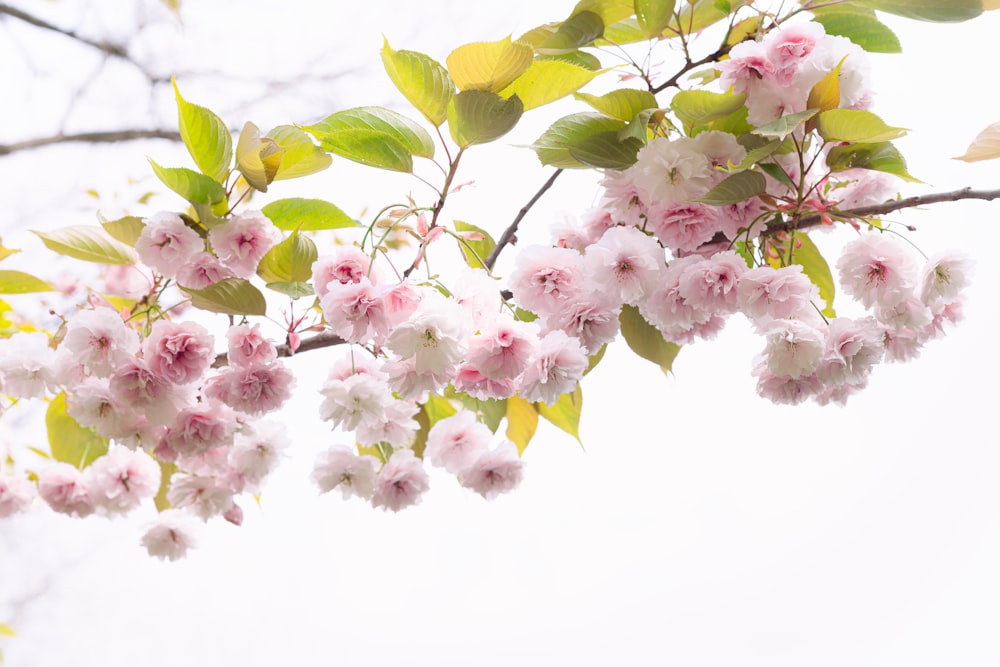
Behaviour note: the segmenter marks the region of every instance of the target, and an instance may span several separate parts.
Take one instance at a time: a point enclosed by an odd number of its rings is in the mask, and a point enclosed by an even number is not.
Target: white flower
[[[419,503],[429,486],[429,478],[421,463],[411,449],[396,450],[389,460],[383,467],[376,480],[374,491],[371,501],[373,506],[397,512],[401,509]]]
[[[469,468],[462,473],[460,481],[463,486],[471,489],[488,500],[492,500],[498,495],[512,490],[518,486],[523,478],[524,463],[518,456],[517,448],[511,441],[505,441],[495,449],[485,451],[479,455]]]
[[[313,470],[312,477],[322,493],[338,489],[345,499],[354,496],[370,500],[374,493],[379,461],[375,457],[367,455],[359,455],[351,448],[345,445],[335,445],[319,455]]]
[[[141,544],[146,548],[149,555],[165,560],[175,561],[185,556],[188,550],[196,546],[196,523],[186,514],[177,510],[166,510],[158,515],[155,521],[148,529],[141,539]]]

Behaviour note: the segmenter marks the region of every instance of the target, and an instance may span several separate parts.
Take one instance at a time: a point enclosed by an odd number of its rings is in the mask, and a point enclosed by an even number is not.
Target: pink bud
[[[297,351],[300,345],[301,340],[299,334],[295,332],[289,332],[287,337],[288,339],[288,344],[292,352]]]
[[[243,521],[243,510],[238,504],[234,504],[222,515],[226,520],[236,526],[241,526]]]
[[[422,237],[427,236],[429,229],[425,213],[421,213],[417,219],[416,225],[418,234]]]

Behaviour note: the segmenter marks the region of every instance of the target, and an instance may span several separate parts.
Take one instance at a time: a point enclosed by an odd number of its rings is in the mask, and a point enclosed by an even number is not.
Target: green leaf
[[[836,317],[833,307],[835,292],[835,283],[829,265],[809,236],[805,232],[795,231],[791,241],[795,244],[792,254],[792,263],[803,266],[803,272],[819,290],[820,296],[825,302],[825,307],[822,311],[826,317]]]
[[[838,108],[840,104],[840,90],[839,85],[840,71],[846,56],[839,61],[835,68],[814,85],[810,91],[806,105],[809,108],[819,109],[821,112]]]
[[[13,270],[0,270],[0,294],[19,294],[41,292],[54,291],[52,285],[45,281],[30,274],[21,271]]]
[[[46,412],[45,420],[48,438],[52,457],[58,461],[68,463],[82,470],[108,451],[108,439],[101,437],[91,428],[82,427],[67,411],[66,395],[64,392],[57,395],[50,403]]]
[[[603,39],[597,41],[595,45],[603,46],[610,45],[626,45],[646,41],[647,39],[644,32],[639,26],[636,18],[630,18],[611,24],[606,24]]]
[[[621,332],[628,345],[637,355],[658,365],[664,373],[670,373],[673,362],[679,352],[680,348],[677,344],[666,341],[660,331],[646,321],[635,307],[630,305],[624,305],[620,317]]]
[[[535,49],[541,54],[555,54],[573,51],[581,47],[589,45],[602,36],[604,31],[604,22],[599,14],[588,10],[576,12],[568,19],[560,24],[554,33]]]
[[[389,45],[388,40],[384,38],[384,44],[381,54],[383,64],[388,75],[396,87],[417,110],[435,126],[439,126],[446,120],[448,105],[455,91],[453,83],[445,67],[425,54],[408,50],[394,51]]]
[[[891,29],[877,19],[873,11],[859,8],[856,10],[848,5],[836,5],[824,11],[814,11],[815,16],[814,20],[824,26],[827,34],[846,37],[866,51],[878,53],[900,53],[902,49],[898,38]]]
[[[417,456],[422,458],[426,444],[427,436],[431,428],[440,420],[454,415],[457,411],[448,399],[430,393],[424,404],[421,405],[416,417],[419,427],[412,448]]]
[[[527,44],[511,41],[509,36],[501,40],[493,42],[480,42],[463,45],[454,50],[446,59],[446,64],[452,80],[460,91],[475,90],[497,92],[501,91],[528,69],[533,60],[533,49]]]
[[[889,142],[852,144],[832,148],[827,155],[827,164],[831,171],[838,172],[853,168],[861,168],[874,170],[892,174],[911,182],[922,182],[909,174],[906,169],[906,162],[897,149]]]
[[[177,469],[175,464],[171,462],[158,461],[161,472],[160,486],[154,500],[154,504],[158,512],[162,512],[172,507],[167,499],[171,478]]]
[[[315,293],[311,284],[307,282],[292,282],[281,281],[277,282],[266,283],[265,287],[294,299],[302,298],[314,295]]]
[[[653,94],[648,91],[628,88],[615,90],[600,96],[583,93],[575,93],[574,97],[590,106],[599,112],[609,117],[628,122],[635,118],[641,111],[657,108],[657,102]]]
[[[587,164],[581,162],[571,155],[570,147],[578,144],[589,137],[607,132],[617,132],[626,126],[623,122],[603,115],[591,112],[583,112],[564,117],[554,122],[531,147],[536,153],[543,164],[561,168],[588,168]]]
[[[547,104],[573,93],[590,81],[599,73],[567,62],[556,60],[536,60],[521,76],[500,92],[501,97],[517,96],[523,104],[525,111]]]
[[[538,414],[558,428],[569,434],[582,444],[579,434],[579,423],[582,412],[583,400],[581,387],[577,385],[573,392],[561,395],[552,407],[540,402],[535,404]]]
[[[296,230],[290,236],[274,246],[265,254],[258,265],[257,274],[267,283],[284,283],[307,282],[312,276],[312,266],[318,257],[318,251],[314,242],[309,237],[301,235]]]
[[[954,159],[970,162],[993,159],[1000,157],[1000,122],[994,123],[978,134],[968,148],[965,154]]]
[[[317,138],[324,149],[365,165],[401,172],[413,172],[412,156],[432,158],[434,154],[434,143],[430,136],[420,125],[396,112],[378,107],[360,107],[335,113],[316,124],[303,128]]]
[[[753,0],[731,0],[720,5],[716,0],[697,0],[688,3],[679,13],[679,21],[676,16],[669,24],[668,29],[673,32],[688,35],[694,35],[703,29],[726,18],[736,12],[739,8],[751,4]]]
[[[820,109],[808,109],[802,112],[786,115],[770,123],[760,126],[753,130],[754,134],[764,137],[783,140],[800,126],[818,114]]]
[[[644,142],[634,137],[629,136],[619,141],[618,132],[603,132],[586,137],[568,147],[569,153],[572,158],[582,164],[595,168],[620,170],[628,168],[636,162],[638,151],[643,147]]]
[[[980,15],[983,10],[982,0],[850,0],[853,4],[913,19],[934,22],[959,22],[969,20]]]
[[[456,231],[460,233],[466,232],[481,236],[480,240],[464,240],[458,244],[466,264],[471,267],[487,269],[484,263],[497,245],[488,232],[474,225],[456,220],[454,224]]]
[[[260,136],[259,128],[251,122],[246,122],[239,136],[236,152],[236,162],[237,168],[244,178],[252,187],[261,192],[266,192],[268,186],[275,178],[281,163],[284,151],[273,139]]]
[[[713,188],[704,196],[693,201],[716,205],[727,205],[741,202],[764,193],[766,189],[767,182],[764,176],[758,172],[746,170],[732,174]]]
[[[226,200],[226,193],[224,187],[210,177],[186,168],[163,168],[150,158],[150,163],[156,176],[170,189],[192,204],[214,205]]]
[[[448,110],[448,120],[451,136],[460,147],[491,142],[509,132],[517,123],[523,113],[523,104],[517,96],[505,99],[493,92],[485,90],[466,90],[453,97]]]
[[[634,0],[633,4],[638,25],[648,38],[655,38],[661,35],[668,25],[673,17],[675,5],[675,0]]]
[[[246,279],[228,278],[200,290],[183,289],[191,298],[191,302],[194,307],[211,312],[235,315],[255,315],[262,316],[266,314],[266,301],[262,293]]]
[[[507,399],[506,406],[506,415],[507,422],[506,437],[514,443],[517,447],[519,455],[523,455],[524,451],[537,430],[539,419],[539,412],[535,405],[515,395]]]
[[[273,201],[263,207],[260,211],[279,229],[287,231],[295,230],[306,231],[313,231],[353,227],[358,226],[358,222],[350,217],[334,204],[323,200],[299,198],[287,198]]]
[[[145,225],[140,217],[134,216],[127,216],[111,221],[101,220],[101,226],[112,238],[126,245],[133,247],[138,239]]]
[[[609,25],[627,19],[633,15],[634,11],[632,0],[579,0],[571,13],[571,17],[584,12],[589,12],[597,15],[602,21],[604,25]]]
[[[601,69],[601,62],[597,57],[589,53],[582,51],[571,51],[571,52],[549,55],[541,54],[536,57],[536,61],[545,61],[550,60],[570,63],[588,70],[595,71]]]
[[[136,253],[132,248],[112,238],[100,227],[95,226],[77,225],[46,232],[33,231],[48,249],[63,255],[90,262],[113,265],[130,265],[137,261]]]
[[[300,128],[290,125],[279,125],[267,133],[266,138],[272,139],[282,150],[280,163],[273,180],[280,180],[300,177],[316,173],[325,169],[332,163],[332,158],[313,142],[312,138]]]
[[[747,169],[756,164],[766,159],[778,151],[782,144],[782,141],[777,139],[768,141],[753,134],[748,134],[747,137],[752,137],[760,139],[761,143],[752,148],[746,146],[748,150],[745,157],[738,166],[741,169]]]
[[[176,80],[171,78],[177,104],[179,129],[182,140],[201,172],[217,182],[224,182],[229,173],[232,156],[232,139],[229,131],[224,122],[214,113],[206,108],[189,103],[184,100],[176,84]]]
[[[506,399],[498,400],[493,399],[487,400],[480,400],[465,393],[456,391],[453,386],[449,385],[444,392],[445,396],[457,400],[467,409],[472,411],[477,415],[477,419],[489,427],[491,431],[495,433],[506,414]]]
[[[787,187],[792,191],[796,191],[796,185],[779,165],[773,162],[771,163],[763,163],[759,164],[759,168],[764,172]]]
[[[707,125],[713,121],[724,118],[743,108],[746,98],[746,94],[736,94],[731,92],[721,93],[699,90],[680,91],[674,96],[671,102],[671,108],[683,125],[688,134],[695,128]]]
[[[905,129],[888,126],[881,118],[869,111],[848,109],[833,109],[820,113],[816,121],[817,131],[823,139],[829,142],[876,143],[888,141],[902,136],[906,133]]]

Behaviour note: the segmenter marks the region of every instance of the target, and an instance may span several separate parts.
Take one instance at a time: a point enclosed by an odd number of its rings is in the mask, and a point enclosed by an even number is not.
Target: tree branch
[[[670,87],[677,86],[680,78],[693,69],[702,65],[717,61],[720,58],[728,53],[731,48],[730,45],[724,44],[718,49],[712,53],[697,61],[689,61],[677,72],[672,77],[661,84],[651,89],[650,92],[656,94]]]
[[[508,245],[512,243],[519,224],[533,206],[550,187],[552,186],[564,169],[559,168],[550,177],[520,211],[510,225],[506,228],[497,242],[496,246],[485,261],[485,267],[491,271],[503,249]]]
[[[297,354],[309,351],[333,346],[346,343],[346,341],[330,331],[325,331],[302,341],[294,352],[288,344],[276,346],[277,352],[279,358],[291,357]],[[227,353],[219,353],[212,365],[213,368],[220,368],[228,365]]]
[[[173,141],[181,141],[180,132],[163,129],[134,129],[132,130],[121,130],[86,132],[71,134],[59,134],[51,136],[25,140],[9,144],[0,144],[0,156],[6,155],[20,151],[29,150],[64,143],[112,143],[132,141],[144,139],[165,139]]]
[[[0,3],[0,15],[7,15],[39,28],[55,32],[69,38],[96,49],[108,55],[121,58],[133,62],[128,52],[124,46],[115,44],[105,41],[99,41],[87,38],[71,30],[62,28],[41,19],[4,3]]]

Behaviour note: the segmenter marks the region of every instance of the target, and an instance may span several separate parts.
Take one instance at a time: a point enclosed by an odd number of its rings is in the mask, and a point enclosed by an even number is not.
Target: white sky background
[[[1000,454],[995,433],[997,357],[1000,203],[940,204],[891,217],[920,228],[910,236],[926,253],[959,246],[977,260],[975,284],[967,294],[967,320],[907,365],[884,365],[848,407],[776,407],[756,396],[750,368],[762,342],[736,317],[718,339],[683,349],[669,378],[618,343],[584,383],[583,452],[574,440],[544,427],[526,452],[527,476],[520,490],[489,504],[438,473],[421,505],[393,515],[331,495],[320,498],[307,478],[315,452],[336,440],[315,415],[315,380],[302,379],[296,409],[285,412],[296,452],[266,489],[261,509],[248,503],[242,529],[214,521],[203,534],[201,547],[177,564],[151,560],[136,544],[145,515],[123,522],[67,519],[44,510],[0,525],[0,615],[19,597],[40,591],[15,620],[20,636],[1,645],[11,667],[219,665],[572,665],[982,666],[1000,663]],[[231,124],[305,122],[350,105],[390,104],[407,111],[380,68],[381,33],[397,48],[419,49],[441,59],[458,43],[518,33],[569,12],[571,1],[372,3],[366,10],[331,2],[321,17],[311,2],[240,2],[237,13],[218,0],[189,0],[183,11],[186,30],[153,29],[139,46],[154,53],[169,44],[178,71],[208,63],[230,73],[244,61],[249,73],[299,72],[309,55],[335,47],[339,64],[367,68],[314,93],[330,95],[327,107],[275,97],[246,117],[235,88],[179,78],[186,98],[220,111]],[[880,116],[912,132],[896,143],[927,187],[905,186],[904,194],[998,185],[999,164],[951,162],[981,129],[1000,118],[990,60],[1000,20],[994,13],[967,24],[943,26],[885,18],[902,39],[904,55],[872,57]],[[24,229],[92,223],[95,203],[78,194],[91,187],[127,195],[149,183],[145,154],[168,166],[189,164],[181,149],[153,142],[125,147],[58,148],[0,159],[0,226],[6,246],[25,248],[21,262],[50,261]],[[548,175],[527,150],[501,147],[469,154],[468,175],[477,179],[448,212],[498,234]],[[339,161],[329,173],[274,187],[275,196],[321,196],[355,214],[411,191],[424,196],[418,185]],[[59,123],[63,101],[1,66],[0,141],[48,133]],[[592,204],[592,176],[565,174],[528,217],[522,239],[544,240],[549,222]],[[150,105],[140,81],[123,67],[115,80],[115,108],[122,118],[173,118],[169,95]],[[43,47],[46,72],[83,67],[38,33],[12,48],[11,31],[0,25],[0,62],[14,62],[11,49]],[[66,2],[47,4],[46,12],[95,22],[119,3]],[[569,102],[510,134],[501,144],[528,144],[553,118],[583,107]],[[319,369],[339,352],[327,349],[294,359],[295,370]],[[180,201],[165,195],[156,204],[175,208]],[[148,179],[129,190],[127,177]]]

